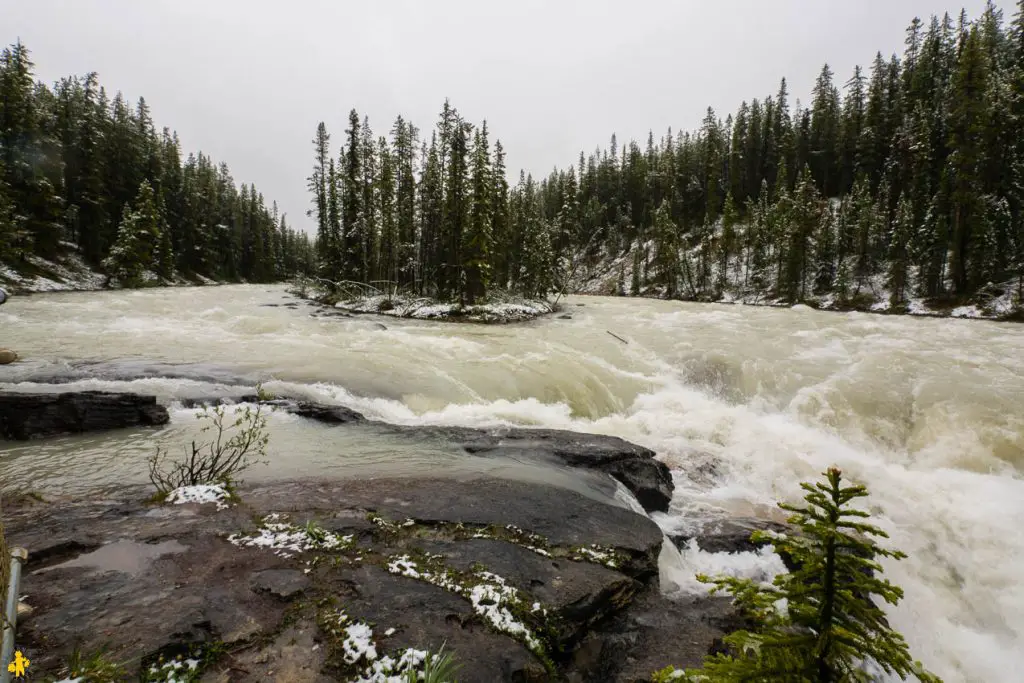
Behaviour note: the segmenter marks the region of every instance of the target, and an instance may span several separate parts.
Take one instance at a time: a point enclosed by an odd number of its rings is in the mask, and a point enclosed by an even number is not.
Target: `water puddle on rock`
[[[83,554],[73,559],[54,566],[38,570],[42,572],[65,568],[80,567],[92,569],[97,572],[119,572],[135,575],[143,572],[155,559],[165,555],[181,553],[189,548],[175,540],[153,544],[141,543],[125,540],[121,540],[106,544],[91,552]]]

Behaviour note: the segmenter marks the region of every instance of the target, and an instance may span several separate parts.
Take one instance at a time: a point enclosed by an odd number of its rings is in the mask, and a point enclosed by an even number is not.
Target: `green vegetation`
[[[408,669],[405,674],[406,683],[419,683],[421,672],[423,677],[423,683],[457,683],[456,674],[461,667],[451,653],[444,653],[444,644],[436,653],[428,652],[423,664],[423,671],[419,672],[412,668]]]
[[[212,431],[214,436],[210,441],[199,444],[193,441],[183,460],[168,462],[169,453],[160,447],[149,460],[150,480],[157,489],[158,495],[163,496],[180,487],[208,484],[223,484],[228,492],[240,473],[264,460],[269,436],[266,417],[262,413],[262,404],[258,403],[255,408],[247,405],[235,413],[232,422],[223,405],[204,409],[196,418],[209,420],[210,424],[203,427],[202,432]]]
[[[117,683],[126,679],[127,677],[124,665],[111,661],[108,657],[106,650],[102,649],[89,655],[83,654],[79,648],[75,648],[66,665],[67,678],[74,680],[80,680],[86,683]]]
[[[883,570],[877,558],[903,559],[905,554],[878,546],[872,537],[888,538],[884,531],[864,521],[869,514],[851,507],[851,502],[868,495],[864,485],[843,486],[840,470],[830,467],[823,482],[801,485],[806,492],[804,506],[779,505],[793,514],[788,521],[798,530],[792,536],[755,532],[753,540],[768,540],[779,554],[789,557],[796,570],[778,575],[770,587],[747,579],[698,577],[701,581],[715,585],[711,592],[725,591],[732,596],[735,605],[756,627],[725,636],[728,652],[708,656],[702,669],[679,672],[670,667],[655,674],[652,681],[682,680],[707,682],[744,681],[828,683],[867,683],[878,680],[875,672],[898,676],[905,681],[910,675],[925,683],[940,683],[937,678],[912,659],[903,636],[890,627],[876,599],[896,606],[904,592],[880,576]]]
[[[203,276],[219,280],[276,281],[311,270],[313,248],[307,234],[290,229],[274,203],[269,209],[261,193],[252,185],[237,187],[227,166],[201,153],[183,156],[177,134],[166,128],[158,133],[144,97],[133,107],[119,92],[111,99],[94,73],[64,78],[50,87],[35,81],[29,49],[19,41],[0,53],[0,263],[30,274],[35,257],[56,260],[73,248],[89,266],[103,270],[126,285],[137,285],[148,270],[164,281],[180,276]]]

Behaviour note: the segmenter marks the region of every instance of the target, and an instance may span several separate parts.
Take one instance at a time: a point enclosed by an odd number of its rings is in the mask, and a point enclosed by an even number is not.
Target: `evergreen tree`
[[[480,129],[475,132],[472,154],[471,183],[471,201],[470,216],[466,232],[463,237],[462,254],[466,274],[463,285],[462,296],[467,303],[472,304],[484,297],[491,279],[492,247],[492,201],[493,195],[487,125],[485,121]]]
[[[664,287],[666,296],[672,299],[678,293],[676,284],[679,270],[679,253],[678,228],[672,220],[667,202],[663,201],[657,210],[654,220],[656,282]]]
[[[892,236],[889,243],[889,267],[887,285],[890,291],[890,302],[893,306],[905,302],[910,258],[908,248],[913,229],[913,213],[909,200],[905,197],[900,200]]]
[[[356,109],[351,109],[349,116],[349,127],[346,131],[346,144],[341,163],[343,171],[340,183],[342,190],[341,200],[342,212],[342,270],[340,274],[344,279],[362,281],[367,281],[367,255],[365,247],[368,241],[363,203],[365,195],[363,185],[364,181],[362,161],[362,144],[360,119]]]
[[[733,596],[734,602],[757,626],[756,630],[734,632],[724,639],[733,654],[721,653],[708,657],[702,670],[688,671],[685,678],[696,681],[804,681],[811,683],[869,682],[876,679],[861,663],[870,662],[890,675],[936,683],[940,680],[912,659],[904,638],[889,626],[884,611],[874,601],[881,600],[895,606],[903,596],[903,590],[881,577],[880,558],[903,559],[905,554],[879,546],[874,538],[888,538],[883,530],[864,521],[869,514],[852,506],[853,502],[868,495],[864,485],[845,486],[837,467],[824,472],[825,482],[801,484],[806,493],[803,506],[779,505],[793,514],[789,520],[799,533],[787,535],[754,534],[755,540],[766,540],[797,567],[793,572],[779,574],[770,587],[748,579],[698,577]],[[784,612],[776,606],[781,599],[787,603]]]

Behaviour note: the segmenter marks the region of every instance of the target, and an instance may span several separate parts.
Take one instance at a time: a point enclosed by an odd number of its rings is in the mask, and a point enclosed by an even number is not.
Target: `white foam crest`
[[[695,539],[691,539],[680,552],[672,543],[663,543],[659,566],[663,590],[670,594],[678,592],[687,595],[708,593],[711,587],[697,580],[697,574],[712,576],[729,576],[737,578],[746,578],[763,583],[770,583],[776,575],[786,571],[781,559],[770,547],[764,547],[755,552],[711,553],[702,550]]]
[[[93,378],[87,378],[59,384],[33,382],[29,381],[8,383],[0,382],[0,388],[5,390],[38,393],[60,393],[82,391],[122,392],[156,396],[160,398],[175,400],[199,397],[225,397],[236,395],[241,391],[252,392],[252,387],[208,382],[183,378],[152,377],[129,380],[109,380]]]

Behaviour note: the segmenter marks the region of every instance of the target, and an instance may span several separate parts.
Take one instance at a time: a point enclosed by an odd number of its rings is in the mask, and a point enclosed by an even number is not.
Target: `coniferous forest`
[[[275,281],[306,271],[313,262],[313,246],[306,233],[290,229],[274,203],[269,208],[260,192],[252,185],[237,187],[227,167],[198,152],[183,159],[177,135],[166,128],[158,134],[144,98],[132,105],[118,92],[112,99],[94,74],[63,78],[51,88],[35,80],[29,50],[19,42],[0,52],[0,264],[31,269],[32,258],[57,259],[68,252],[77,252],[88,265],[130,285],[141,282],[147,272],[166,282],[178,276],[201,276],[223,281]]]
[[[960,302],[1005,296],[1020,307],[1024,286],[1024,0],[1010,20],[991,3],[979,18],[941,16],[909,24],[903,55],[882,56],[842,77],[823,66],[808,103],[793,102],[784,79],[773,94],[747,101],[724,119],[709,107],[698,131],[651,133],[644,144],[616,140],[539,181],[524,172],[511,187],[507,184],[504,151],[485,126],[467,123],[447,101],[429,136],[399,116],[388,136],[377,137],[353,109],[337,159],[332,155],[329,132],[321,122],[314,140],[316,159],[310,185],[318,227],[317,251],[321,276],[334,280],[393,282],[423,295],[474,302],[496,287],[538,296],[561,284],[569,273],[613,272],[604,293],[661,295],[694,300],[812,301],[851,306],[861,299],[900,311],[912,297]]]

